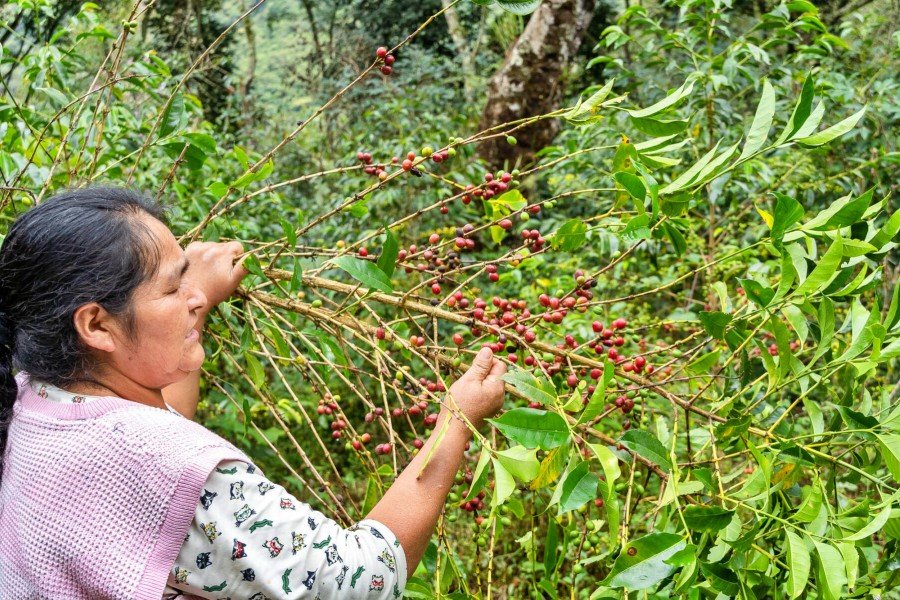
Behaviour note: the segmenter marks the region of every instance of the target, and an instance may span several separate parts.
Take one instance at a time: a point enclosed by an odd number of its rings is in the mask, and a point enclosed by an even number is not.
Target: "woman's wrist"
[[[471,438],[473,434],[469,426],[463,419],[462,411],[456,410],[456,414],[444,406],[439,413],[438,419],[434,431],[436,432],[440,431],[443,424],[449,419],[450,421],[450,428],[454,430],[458,430],[462,433]],[[477,427],[475,423],[471,425]]]

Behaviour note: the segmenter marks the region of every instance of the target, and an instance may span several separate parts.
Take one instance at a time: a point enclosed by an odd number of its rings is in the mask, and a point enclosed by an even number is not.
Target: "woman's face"
[[[156,274],[136,288],[132,298],[133,328],[132,335],[128,336],[123,327],[116,328],[116,349],[110,356],[113,368],[128,379],[144,388],[159,389],[182,379],[191,372],[200,369],[204,359],[204,351],[195,327],[207,302],[205,294],[185,277],[188,265],[184,252],[169,229],[157,219],[142,217],[155,238],[160,252],[160,263]]]

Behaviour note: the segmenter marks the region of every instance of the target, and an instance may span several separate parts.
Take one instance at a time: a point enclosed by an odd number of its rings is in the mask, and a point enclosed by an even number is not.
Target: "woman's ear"
[[[106,352],[112,352],[116,350],[116,338],[113,334],[116,326],[113,316],[97,302],[91,302],[77,308],[73,315],[73,324],[82,342],[89,348]]]

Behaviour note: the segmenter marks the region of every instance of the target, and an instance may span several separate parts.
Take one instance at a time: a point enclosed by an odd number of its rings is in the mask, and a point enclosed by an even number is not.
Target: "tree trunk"
[[[573,60],[588,29],[597,0],[545,0],[532,15],[525,29],[508,52],[503,65],[488,83],[488,97],[479,128],[486,129],[506,122],[547,113],[557,108],[563,94],[563,75]],[[501,137],[483,142],[479,148],[479,155],[492,165],[511,167],[519,161],[530,161],[537,151],[551,142],[560,129],[559,120],[546,120],[516,131],[517,145],[510,145]]]

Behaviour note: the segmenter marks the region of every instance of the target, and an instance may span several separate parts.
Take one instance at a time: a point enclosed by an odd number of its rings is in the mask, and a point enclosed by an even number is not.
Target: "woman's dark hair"
[[[124,189],[99,187],[64,192],[32,208],[13,223],[0,249],[0,466],[5,448],[7,431],[17,393],[13,369],[25,370],[32,377],[62,387],[89,376],[93,366],[90,355],[81,342],[72,320],[77,308],[89,302],[97,302],[112,314],[121,316],[127,333],[133,334],[132,294],[137,287],[156,273],[160,260],[159,249],[152,233],[140,216],[147,215],[164,222],[164,211],[159,203],[138,193]]]

